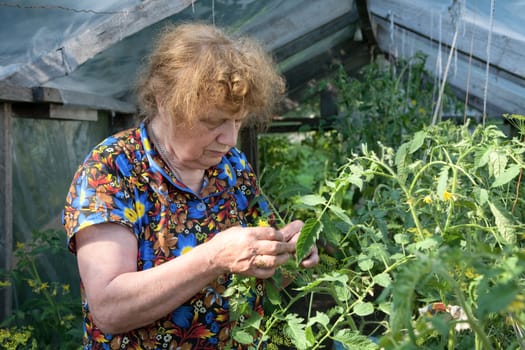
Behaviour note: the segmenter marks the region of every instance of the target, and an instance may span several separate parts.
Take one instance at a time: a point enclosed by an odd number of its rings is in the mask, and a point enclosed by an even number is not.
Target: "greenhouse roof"
[[[525,1],[456,0],[452,1],[432,0],[308,0],[90,0],[2,0],[0,4],[0,30],[3,39],[0,48],[0,100],[30,102],[46,102],[84,106],[126,113],[134,113],[133,99],[130,92],[138,67],[150,49],[155,34],[166,24],[184,21],[203,21],[226,27],[233,32],[254,36],[274,55],[287,79],[291,96],[306,87],[309,81],[335,71],[335,66],[341,64],[352,71],[369,62],[372,54],[380,51],[389,53],[390,57],[409,58],[419,51],[428,56],[427,68],[439,77],[438,85],[445,81],[470,98],[469,102],[479,108],[499,112],[522,113],[525,108],[525,67],[522,63],[525,44]]]
[[[138,67],[150,49],[155,33],[167,24],[185,21],[203,21],[226,27],[233,32],[238,32],[256,37],[276,58],[289,73],[316,57],[323,57],[328,66],[342,51],[326,55],[333,48],[344,49],[351,40],[359,16],[352,1],[327,0],[317,1],[280,0],[208,1],[170,0],[142,1],[131,0],[77,1],[57,1],[49,2],[33,0],[23,2],[12,0],[0,3],[0,26],[4,39],[1,47],[0,70],[1,81],[12,86],[33,87],[49,87],[57,89],[63,101],[75,103],[81,98],[78,93],[100,95],[120,101],[130,101],[129,91]],[[302,76],[289,76],[296,86],[313,77],[323,67],[316,65],[314,69],[308,65],[299,71]],[[126,111],[126,105],[117,103],[118,109]]]

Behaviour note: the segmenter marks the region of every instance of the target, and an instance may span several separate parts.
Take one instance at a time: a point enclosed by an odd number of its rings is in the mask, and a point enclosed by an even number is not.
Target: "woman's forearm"
[[[86,292],[92,314],[97,327],[106,333],[121,333],[147,325],[165,316],[169,310],[174,310],[200,291],[218,277],[219,272],[212,267],[206,256],[206,246],[199,246],[186,254],[156,267],[147,270],[123,273],[117,276],[104,285],[95,287]]]

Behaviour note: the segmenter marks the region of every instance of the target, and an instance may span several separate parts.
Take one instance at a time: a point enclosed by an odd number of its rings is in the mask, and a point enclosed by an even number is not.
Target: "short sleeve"
[[[74,235],[82,229],[92,225],[110,222],[122,224],[132,230],[137,217],[134,207],[134,203],[124,180],[115,167],[108,166],[108,158],[100,158],[101,153],[94,151],[75,174],[66,198],[66,202],[63,212],[62,221],[66,231],[68,248],[76,254]]]

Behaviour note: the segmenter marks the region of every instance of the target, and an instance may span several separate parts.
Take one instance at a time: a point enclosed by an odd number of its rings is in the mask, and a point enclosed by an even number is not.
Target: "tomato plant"
[[[280,344],[293,344],[300,349],[319,349],[334,342],[348,349],[506,349],[525,348],[523,337],[525,317],[523,226],[524,222],[522,175],[524,166],[523,116],[511,115],[505,116],[521,133],[516,137],[507,136],[499,125],[457,125],[450,121],[428,126],[428,118],[412,123],[411,118],[424,117],[433,107],[424,88],[412,96],[409,91],[416,91],[416,82],[407,77],[392,85],[384,80],[382,87],[401,96],[388,98],[396,105],[381,102],[382,92],[364,97],[361,104],[349,101],[370,86],[347,79],[345,87],[350,91],[344,110],[348,136],[322,132],[311,134],[296,144],[300,151],[287,151],[294,146],[280,147],[283,167],[273,167],[263,173],[262,185],[269,198],[277,198],[275,206],[287,217],[299,217],[306,221],[298,243],[297,260],[301,259],[315,241],[321,245],[321,264],[312,272],[296,270],[297,277],[292,287],[282,292],[266,316],[264,333],[269,339],[269,347],[278,348]],[[391,129],[381,134],[381,119],[373,119],[368,125],[352,124],[356,115],[361,115],[368,124],[367,114],[379,117],[390,107],[391,118],[401,118],[395,123],[386,123]],[[274,188],[292,188],[290,184],[301,183],[306,174],[311,176],[300,190],[282,197],[271,195]],[[303,158],[291,157],[295,152],[303,152]],[[332,146],[332,153],[318,143]],[[272,181],[266,182],[268,171],[272,173]],[[363,104],[378,104],[363,110]],[[330,301],[316,306],[319,299]],[[450,97],[449,106],[457,106]],[[324,170],[313,164],[325,164]]]
[[[300,208],[307,219],[298,243],[297,260],[301,259],[315,241],[320,240],[327,243],[322,264],[310,275],[302,273],[296,285],[296,294],[281,305],[268,318],[268,322],[286,322],[287,334],[300,349],[317,349],[327,339],[336,340],[347,348],[404,348],[505,349],[523,346],[521,335],[525,320],[525,283],[523,277],[525,262],[522,231],[524,227],[523,189],[517,180],[525,164],[523,160],[525,145],[519,138],[509,138],[495,126],[457,126],[447,121],[421,129],[396,149],[382,145],[378,152],[363,147],[340,168],[336,177],[329,179],[314,193],[301,196]],[[313,295],[328,295],[333,302],[328,308],[308,314],[303,318],[289,311],[298,300]],[[436,313],[420,311],[436,302],[446,306]]]

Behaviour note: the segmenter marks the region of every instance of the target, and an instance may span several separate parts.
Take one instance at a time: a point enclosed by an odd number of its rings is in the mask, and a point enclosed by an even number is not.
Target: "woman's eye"
[[[205,125],[209,128],[211,129],[215,129],[222,126],[223,125],[232,121],[232,119],[228,118],[223,118],[225,119],[215,120],[208,120],[204,121]],[[236,118],[238,119],[233,119],[233,120],[235,127],[239,127],[242,125],[243,119],[241,118]]]
[[[205,123],[209,129],[210,128],[213,129],[218,127],[222,125],[225,122],[222,120],[209,120],[205,121]]]

